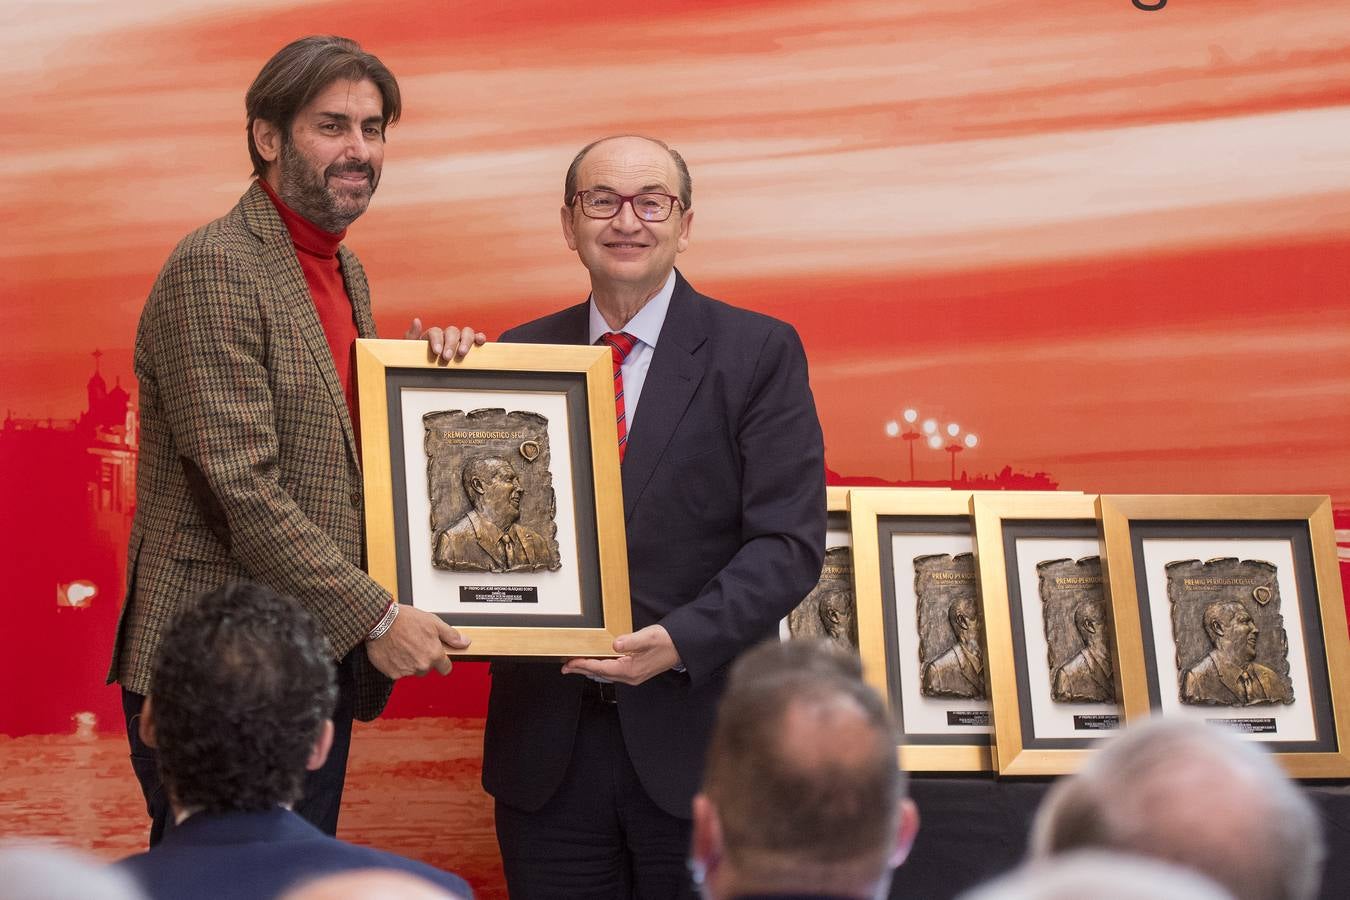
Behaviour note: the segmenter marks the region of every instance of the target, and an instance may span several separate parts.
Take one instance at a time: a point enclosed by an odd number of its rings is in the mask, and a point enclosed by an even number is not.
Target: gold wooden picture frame
[[[900,732],[899,763],[905,770],[961,772],[994,771],[996,764],[990,703],[987,699],[924,696],[925,667],[956,649],[954,644],[929,653],[933,660],[921,659],[920,590],[915,566],[919,557],[938,559],[973,553],[973,531],[970,518],[971,492],[897,488],[857,488],[849,490],[848,501],[852,539],[860,651],[866,680],[889,702]],[[972,571],[947,573],[954,582],[974,584],[973,558],[963,561]]]
[[[422,341],[357,340],[356,358],[365,491],[365,519],[369,573],[401,602],[434,612],[471,639],[465,658],[614,656],[612,641],[632,627],[613,390],[612,357],[608,347],[486,344],[455,363],[440,362]]]
[[[985,619],[985,633],[1000,775],[1055,775],[1075,772],[1101,739],[1109,736],[1124,722],[1109,635],[1109,620],[1094,496],[1077,493],[1014,493],[978,492],[972,500],[977,562]]]
[[[1131,719],[1150,714],[1194,719],[1233,730],[1269,749],[1293,777],[1313,779],[1350,777],[1350,648],[1329,497],[1323,496],[1103,496],[1098,500],[1126,717]]]

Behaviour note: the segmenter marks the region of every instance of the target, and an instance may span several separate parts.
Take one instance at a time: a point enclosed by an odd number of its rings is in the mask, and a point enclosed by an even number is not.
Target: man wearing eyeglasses
[[[694,892],[687,868],[692,798],[700,782],[706,747],[729,665],[742,650],[775,634],[779,621],[813,588],[822,569],[825,522],[823,443],[800,340],[791,325],[700,295],[674,267],[676,256],[688,247],[693,219],[690,175],[681,156],[659,140],[620,135],[595,142],[578,153],[567,174],[561,218],[564,238],[589,272],[592,291],[588,301],[504,333],[503,342],[610,344],[615,361],[616,403],[635,632],[614,641],[618,659],[573,659],[564,663],[495,662],[484,754],[484,785],[495,798],[498,835],[511,897],[690,897]]]

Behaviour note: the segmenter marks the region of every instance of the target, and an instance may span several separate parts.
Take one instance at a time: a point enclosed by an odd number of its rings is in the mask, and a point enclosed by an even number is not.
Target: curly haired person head
[[[321,765],[331,745],[336,687],[331,651],[310,614],[294,601],[259,585],[239,581],[207,594],[180,612],[164,635],[154,667],[151,695],[141,725],[143,737],[158,748],[161,774],[177,816],[195,812],[260,811],[293,804],[299,797],[305,772]]]

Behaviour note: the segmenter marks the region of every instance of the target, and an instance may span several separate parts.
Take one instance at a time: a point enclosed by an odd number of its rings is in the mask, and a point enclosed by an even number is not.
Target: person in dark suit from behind
[[[693,800],[694,826],[690,866],[707,900],[743,898],[885,898],[893,869],[904,861],[918,829],[918,813],[906,793],[906,778],[897,765],[895,730],[882,698],[862,681],[858,657],[825,640],[812,639],[765,643],[744,655],[734,666],[711,741],[703,789]]]
[[[466,898],[472,894],[461,878],[415,861],[330,838],[291,810],[300,796],[306,772],[321,767],[334,739],[333,711],[338,691],[332,653],[313,617],[297,603],[255,583],[235,582],[186,605],[167,628],[160,644],[140,722],[141,739],[158,750],[160,772],[177,825],[152,849],[119,862],[154,900],[260,900],[275,897],[300,880],[335,871],[378,868],[408,871]]]
[[[561,224],[564,238],[588,272],[592,295],[581,303],[503,333],[502,342],[610,345],[613,363],[634,632],[614,640],[617,659],[572,659],[564,665],[495,660],[485,735],[483,784],[496,801],[496,828],[512,898],[689,897],[694,894],[686,865],[691,807],[728,666],[742,651],[769,636],[818,581],[824,556],[826,516],[823,441],[800,339],[790,324],[701,295],[674,267],[676,256],[688,247],[693,219],[691,178],[683,157],[661,141],[626,134],[597,141],[578,152],[565,177]]]

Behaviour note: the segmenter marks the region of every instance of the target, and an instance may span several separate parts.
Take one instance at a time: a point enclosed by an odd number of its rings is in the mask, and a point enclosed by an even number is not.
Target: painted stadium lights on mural
[[[951,481],[956,482],[956,455],[968,448],[974,448],[978,442],[977,436],[972,433],[966,433],[962,438],[960,426],[955,423],[946,425],[946,432],[950,441],[943,449],[951,456]],[[930,440],[930,445],[937,446],[933,444]]]
[[[913,409],[906,409],[902,415],[906,423],[906,430],[901,434],[900,423],[895,420],[890,420],[886,425],[886,432],[889,437],[901,437],[908,444],[909,470],[909,480],[914,482],[914,442],[922,436],[913,427],[913,423],[918,419],[918,412]]]
[[[909,470],[909,482],[915,482],[914,444],[923,438],[931,449],[945,451],[951,455],[951,480],[955,481],[955,462],[957,454],[978,444],[979,438],[973,433],[962,434],[959,424],[952,422],[941,428],[936,418],[927,418],[916,428],[920,416],[916,409],[908,408],[903,413],[904,426],[897,420],[889,420],[884,427],[888,437],[903,439],[908,446]]]

